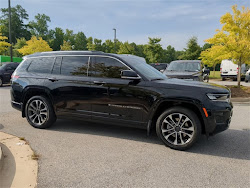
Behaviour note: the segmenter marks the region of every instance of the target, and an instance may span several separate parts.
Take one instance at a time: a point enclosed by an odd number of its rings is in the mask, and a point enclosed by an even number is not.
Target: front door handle
[[[49,81],[54,82],[59,80],[55,78],[48,78]]]
[[[97,85],[101,85],[106,84],[106,82],[100,81],[93,81],[93,83]]]

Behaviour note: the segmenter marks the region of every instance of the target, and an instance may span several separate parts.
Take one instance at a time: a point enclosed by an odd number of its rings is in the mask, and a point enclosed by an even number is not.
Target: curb
[[[22,140],[18,137],[0,131],[0,187],[37,187],[37,181],[38,165],[37,161],[32,159],[31,157],[34,153],[29,144],[24,140]]]
[[[3,163],[3,160],[4,156],[0,145],[0,171],[1,171]]]
[[[250,103],[250,98],[231,98],[231,102],[239,102]]]

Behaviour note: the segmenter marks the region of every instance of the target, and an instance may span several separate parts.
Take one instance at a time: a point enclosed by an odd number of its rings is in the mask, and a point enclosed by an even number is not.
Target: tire
[[[174,107],[169,109],[168,109],[161,114],[158,119],[156,125],[156,132],[158,136],[163,142],[165,145],[173,149],[180,150],[186,150],[190,148],[199,138],[201,134],[201,125],[200,121],[197,116],[194,112],[188,109],[181,107]],[[181,122],[178,122],[180,118]],[[170,120],[172,119],[173,121]]]
[[[225,81],[227,79],[223,77],[222,76],[222,81]]]
[[[2,87],[3,83],[3,81],[1,77],[0,78],[0,87]]]
[[[30,98],[26,104],[25,110],[26,118],[30,125],[36,128],[42,129],[50,127],[56,120],[56,116],[54,112],[54,110],[51,104],[48,99],[42,96],[34,96]]]

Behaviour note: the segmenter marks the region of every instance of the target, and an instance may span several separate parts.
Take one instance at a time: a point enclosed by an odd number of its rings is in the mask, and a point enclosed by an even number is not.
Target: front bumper
[[[207,124],[208,124],[206,132],[209,134],[207,135],[213,135],[221,132],[224,131],[229,128],[231,121],[231,120],[233,113],[232,109],[228,109],[224,110],[216,111],[211,111],[210,115],[207,119]]]
[[[11,106],[17,110],[22,111],[22,103],[14,102],[16,101],[11,101]]]
[[[207,108],[208,115],[209,116],[205,118],[206,130],[206,135],[213,135],[221,132],[224,131],[229,128],[231,121],[231,120],[233,113],[233,106],[231,102],[214,102],[210,103],[210,108]]]

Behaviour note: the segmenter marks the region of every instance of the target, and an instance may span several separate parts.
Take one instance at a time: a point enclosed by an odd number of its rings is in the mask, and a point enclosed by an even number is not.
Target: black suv
[[[7,62],[1,65],[3,66],[0,66],[0,86],[1,88],[2,84],[9,83],[11,78],[12,73],[13,73],[18,66],[20,64],[16,63]]]
[[[107,54],[102,52],[80,51],[73,51],[69,52],[46,52],[38,53],[24,57],[24,60],[12,76],[11,102],[13,107],[22,111],[22,117],[26,117],[28,122],[35,128],[46,128],[50,126],[55,122],[57,118],[72,118],[88,121],[128,126],[147,129],[148,133],[155,127],[157,134],[164,144],[174,149],[185,150],[194,144],[201,134],[211,135],[227,129],[230,123],[232,112],[232,105],[230,101],[230,92],[226,89],[217,87],[201,82],[192,82],[176,79],[169,79],[158,71],[146,63],[144,59],[136,56],[130,55]]]

